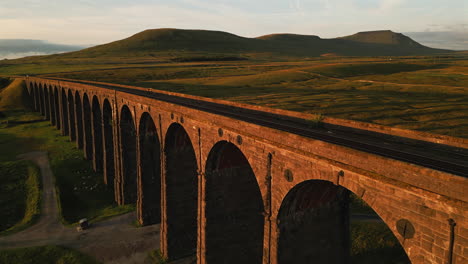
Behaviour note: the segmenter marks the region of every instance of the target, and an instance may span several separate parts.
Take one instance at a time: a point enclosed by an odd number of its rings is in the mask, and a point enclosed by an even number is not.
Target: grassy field
[[[460,53],[455,55],[444,57],[423,56],[419,57],[320,57],[304,59],[274,61],[255,59],[240,61],[172,62],[145,57],[135,58],[107,58],[108,65],[102,57],[96,61],[79,58],[74,65],[72,59],[62,66],[56,61],[46,68],[33,64],[22,64],[0,67],[0,73],[25,73],[24,67],[29,67],[27,72],[41,76],[51,76],[125,84],[197,95],[302,112],[322,114],[326,116],[356,120],[390,126],[468,138],[468,54]]]
[[[40,213],[41,190],[40,189],[40,175],[39,170],[32,162],[26,161],[5,161],[0,163],[0,179],[2,184],[0,186],[0,220],[0,235],[5,235],[20,231],[32,225],[38,220]]]
[[[99,264],[96,260],[88,256],[82,254],[77,251],[68,248],[56,246],[41,246],[43,247],[22,248],[18,249],[4,250],[0,250],[0,263],[29,264]]]
[[[84,160],[82,151],[76,148],[74,143],[69,141],[68,137],[63,136],[46,121],[42,121],[42,117],[38,113],[34,113],[16,107],[12,110],[3,108],[4,117],[0,119],[0,162],[10,162],[15,160],[17,155],[33,151],[48,151],[52,170],[54,174],[58,196],[60,200],[62,219],[65,224],[75,223],[80,219],[85,217],[93,221],[99,220],[133,210],[132,206],[119,207],[115,203],[113,197],[113,191],[103,185],[103,174],[93,172],[90,161]],[[8,87],[3,90],[0,96],[7,91],[13,93]],[[31,120],[35,122],[23,123]]]

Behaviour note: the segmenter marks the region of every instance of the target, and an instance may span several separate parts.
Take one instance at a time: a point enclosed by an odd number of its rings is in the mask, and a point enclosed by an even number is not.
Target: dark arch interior
[[[120,128],[122,156],[123,172],[123,181],[124,203],[129,204],[135,203],[137,198],[137,172],[136,149],[136,132],[134,123],[131,112],[127,106],[122,107],[121,115]]]
[[[140,121],[139,133],[140,137],[140,156],[141,164],[142,196],[142,210],[141,214],[142,220],[142,224],[146,225],[151,224],[160,223],[161,214],[160,209],[161,183],[161,175],[160,144],[155,125],[153,120],[148,113],[144,113]]]
[[[59,99],[59,95],[58,90],[56,87],[54,90],[53,96],[54,94],[53,100],[54,101],[50,103],[53,104],[53,108],[55,115],[51,115],[54,116],[55,116],[55,124],[57,129],[61,129],[61,121]]]
[[[385,264],[396,263],[405,264],[410,262],[404,250],[389,228],[365,202],[344,188],[327,181],[317,180],[310,180],[301,183],[292,188],[283,201],[278,216],[278,228],[279,232],[278,251],[278,263],[350,263],[363,264],[380,263]]]
[[[75,99],[76,119],[76,131],[77,133],[76,140],[78,148],[83,148],[83,116],[82,105],[80,96],[78,92],[76,92],[75,95]]]
[[[295,263],[299,264],[306,263],[333,263],[340,264],[349,262],[349,225],[348,192],[347,190],[328,181],[316,180],[311,180],[300,183],[291,189],[283,201],[279,211],[278,218],[279,239],[278,244],[278,264]]]
[[[68,107],[66,94],[64,89],[63,88],[61,94],[62,100],[61,99],[62,105],[63,122],[63,126],[62,131],[63,131],[63,135],[68,136],[69,134],[69,130]]]
[[[114,174],[115,176],[114,167],[114,145],[113,128],[112,109],[108,100],[105,98],[103,105],[103,119],[104,141],[104,151],[105,155],[104,164],[104,171],[105,183],[109,186],[114,186]]]
[[[50,115],[50,120],[53,126],[55,126],[57,123],[57,115],[55,111],[55,106],[54,89],[52,88],[51,87],[49,95]]]
[[[75,110],[73,96],[71,90],[69,90],[68,93],[68,100],[67,98],[68,110],[69,125],[70,135],[70,140],[74,141],[76,138],[75,116]]]
[[[166,196],[167,215],[168,229],[167,233],[168,245],[167,253],[170,258],[174,259],[195,254],[197,242],[197,204],[198,184],[197,161],[192,143],[184,128],[178,124],[172,124],[169,128],[166,137],[164,150],[166,159],[165,168]]]
[[[103,167],[103,152],[102,129],[102,118],[100,106],[99,102],[96,96],[94,96],[92,103],[93,137],[93,147],[94,145],[93,154],[93,166],[95,171],[102,171]]]
[[[83,96],[83,115],[84,137],[84,146],[85,158],[89,160],[93,159],[92,135],[91,112],[90,103],[87,95],[85,93]]]
[[[50,100],[49,92],[47,88],[45,88],[44,91],[44,115],[46,119],[47,120],[51,120],[50,117],[50,107],[49,109],[50,103],[51,98]]]
[[[56,119],[55,115],[54,96],[54,91],[52,87],[50,87],[49,91],[49,95],[47,99],[47,104],[49,107],[49,115],[50,121],[55,127]]]
[[[234,144],[224,141],[216,144],[209,154],[206,169],[206,257],[208,263],[262,263],[263,249],[264,215],[263,199],[254,173],[248,161],[241,151]]]
[[[39,92],[39,96],[38,100],[39,104],[39,111],[43,116],[45,112],[44,107],[44,89],[41,84],[41,86],[38,88]]]
[[[34,106],[35,111],[40,112],[40,107],[39,100],[40,96],[39,91],[37,84],[33,84],[34,94]]]

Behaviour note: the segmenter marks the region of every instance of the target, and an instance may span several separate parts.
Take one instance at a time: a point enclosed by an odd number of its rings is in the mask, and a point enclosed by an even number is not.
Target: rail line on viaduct
[[[468,262],[468,177],[468,140],[380,126],[352,121],[327,118],[316,124],[312,115],[130,86],[73,80],[28,77],[24,79],[35,108],[83,150],[85,158],[92,160],[94,170],[103,172],[103,181],[115,190],[115,199],[118,204],[136,203],[138,220],[143,225],[161,223],[160,245],[163,255],[173,260],[196,253],[198,263],[261,263],[265,264],[302,263],[348,263],[349,247],[349,215],[348,200],[350,191],[361,198],[381,217],[398,239],[412,263],[437,263],[462,264]]]

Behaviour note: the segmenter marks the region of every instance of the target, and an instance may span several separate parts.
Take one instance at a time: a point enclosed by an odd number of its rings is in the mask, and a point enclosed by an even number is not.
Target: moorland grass
[[[37,222],[40,214],[40,200],[41,202],[40,175],[39,170],[36,165],[29,161],[5,161],[0,163],[0,180],[2,184],[0,186],[0,235],[5,235],[14,233],[22,230]]]
[[[75,250],[69,248],[58,246],[44,246],[25,248],[12,249],[4,250],[0,250],[0,263],[30,264],[99,264],[99,262],[89,256],[87,256]]]
[[[127,67],[126,60],[122,60],[121,69],[114,69],[120,65],[114,64],[107,69],[90,69],[86,71],[49,74],[51,76],[125,84],[240,102],[296,111],[367,122],[458,137],[468,137],[468,76],[464,73],[468,71],[467,56],[463,54],[445,58],[425,56],[421,57],[392,57],[391,60],[382,57],[346,58],[320,58],[284,61],[270,61],[254,60],[234,62],[166,63]]]

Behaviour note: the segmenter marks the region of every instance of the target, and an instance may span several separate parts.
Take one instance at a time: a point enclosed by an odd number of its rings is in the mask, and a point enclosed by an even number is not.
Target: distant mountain
[[[423,47],[423,46],[410,38],[400,33],[395,33],[389,30],[383,30],[381,31],[374,31],[360,32],[353,35],[343,37],[340,39],[344,39],[356,42],[363,43],[380,44],[389,45],[393,45],[409,47]]]
[[[274,34],[253,38],[247,38],[220,31],[197,30],[165,29],[146,30],[125,39],[65,54],[62,56],[93,58],[103,56],[138,57],[157,54],[159,56],[167,55],[176,56],[181,53],[226,54],[254,54],[262,53],[274,56],[296,56],[303,57],[320,56],[326,54],[332,54],[348,56],[388,56],[421,55],[448,52],[450,50],[433,49],[422,45],[402,34],[389,31],[380,31],[362,32],[349,36],[331,39],[322,39],[318,36],[289,34]]]
[[[7,58],[17,58],[26,56],[37,55],[41,55],[57,53],[74,51],[84,48],[80,46],[65,45],[49,43],[45,41],[40,40],[22,39],[0,39],[0,59]]]

